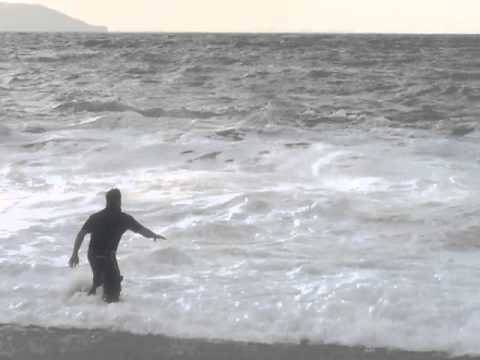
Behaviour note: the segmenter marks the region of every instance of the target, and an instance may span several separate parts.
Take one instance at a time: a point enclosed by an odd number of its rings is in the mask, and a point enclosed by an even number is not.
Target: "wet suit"
[[[138,222],[131,216],[121,211],[120,208],[107,208],[90,216],[83,226],[81,232],[84,234],[91,234],[91,238],[88,251],[88,258],[93,274],[93,282],[89,294],[95,294],[97,287],[103,285],[104,289],[103,299],[107,302],[115,302],[119,300],[121,289],[121,282],[123,278],[120,273],[116,257],[116,253],[120,239],[125,232],[129,230],[150,238],[157,236],[150,230],[146,228]]]

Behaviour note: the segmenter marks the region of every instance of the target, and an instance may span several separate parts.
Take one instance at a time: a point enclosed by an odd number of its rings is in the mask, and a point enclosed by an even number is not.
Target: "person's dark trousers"
[[[118,302],[119,300],[121,289],[121,282],[123,278],[120,273],[115,253],[112,253],[105,255],[94,254],[93,252],[89,252],[88,259],[92,270],[93,276],[92,286],[88,294],[92,295],[96,294],[96,290],[98,287],[103,285],[103,300],[108,303]]]

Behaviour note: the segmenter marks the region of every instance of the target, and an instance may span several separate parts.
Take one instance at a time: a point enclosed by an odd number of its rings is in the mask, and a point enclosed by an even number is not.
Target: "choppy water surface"
[[[319,342],[479,354],[480,306],[480,164],[478,122],[480,111],[480,36],[416,36],[184,35],[68,35],[0,34],[0,308],[0,323],[112,328],[134,332],[268,342],[308,340]],[[153,229],[166,234],[170,241],[156,244],[130,233],[124,237],[118,256],[125,277],[123,303],[108,306],[77,291],[90,281],[84,245],[80,270],[73,272],[66,268],[75,234],[89,214],[102,208],[104,191],[116,185],[124,192],[124,209]]]

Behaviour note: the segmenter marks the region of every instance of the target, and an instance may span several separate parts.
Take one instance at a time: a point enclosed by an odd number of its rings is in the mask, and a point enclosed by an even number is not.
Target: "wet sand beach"
[[[422,360],[440,359],[473,360],[478,357],[451,357],[447,354],[438,352],[416,352],[382,349],[371,349],[360,347],[351,347],[332,345],[309,344],[305,342],[298,344],[268,344],[197,339],[182,339],[156,335],[137,335],[124,332],[114,332],[106,330],[68,329],[33,327],[22,327],[14,325],[2,325],[0,329],[0,359],[33,359],[58,360],[62,359],[77,360],[111,359],[120,360],[134,359],[139,360],[147,359],[216,360],[226,359],[237,360],[253,359],[270,360],[285,360],[289,359],[308,360],[312,359],[333,360]]]

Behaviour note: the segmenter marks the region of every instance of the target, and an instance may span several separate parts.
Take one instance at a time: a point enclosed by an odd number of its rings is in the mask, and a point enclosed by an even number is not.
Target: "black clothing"
[[[92,286],[88,294],[92,295],[96,294],[97,287],[102,286],[102,284],[104,288],[103,298],[107,303],[118,302],[121,290],[121,282],[123,278],[120,273],[115,255],[115,254],[95,256],[92,252],[89,252],[88,259],[92,270],[93,276]]]
[[[107,208],[90,216],[82,228],[83,232],[92,234],[89,246],[89,251],[96,255],[105,255],[116,252],[119,242],[123,234],[128,230],[138,233],[145,229],[141,224],[136,221],[133,217],[123,212],[119,209],[111,209]]]
[[[88,259],[92,269],[93,277],[92,287],[89,294],[95,294],[97,287],[103,285],[104,289],[103,297],[105,301],[110,302],[118,301],[121,289],[121,282],[123,278],[120,273],[116,257],[116,253],[120,239],[125,232],[129,230],[139,233],[148,231],[130,215],[123,213],[119,208],[107,208],[90,216],[82,228],[83,233],[90,233],[91,237],[88,252]]]

